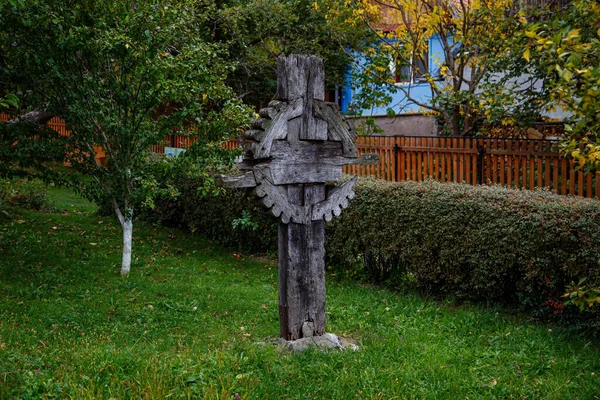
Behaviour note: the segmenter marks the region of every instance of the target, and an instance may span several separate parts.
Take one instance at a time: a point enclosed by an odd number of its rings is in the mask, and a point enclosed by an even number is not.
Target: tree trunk
[[[460,129],[461,120],[460,107],[456,105],[456,106],[453,107],[452,112],[452,123],[451,128],[452,136],[461,136],[461,127]]]
[[[133,209],[126,207],[124,215],[115,199],[112,199],[113,206],[123,230],[123,247],[122,258],[121,275],[126,276],[129,274],[131,265],[132,243],[133,221]]]
[[[133,225],[132,216],[124,219],[122,226],[123,230],[123,252],[122,257],[121,276],[126,276],[129,274],[131,265],[132,245],[132,239]]]

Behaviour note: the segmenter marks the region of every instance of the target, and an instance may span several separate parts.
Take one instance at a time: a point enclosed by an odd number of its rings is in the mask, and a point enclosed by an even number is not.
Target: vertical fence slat
[[[569,163],[569,175],[570,181],[569,190],[569,194],[575,195],[575,187],[576,173],[574,169],[575,168],[573,159]]]
[[[451,152],[452,164],[452,181],[457,183],[458,179],[458,172],[457,174],[458,164],[457,155],[455,152]],[[453,138],[454,139],[451,139],[452,146],[451,144],[451,149],[455,149],[457,146],[457,138]]]
[[[543,186],[548,187],[548,188],[552,186],[551,181],[551,158],[547,156],[544,156],[545,174],[545,185]],[[543,152],[548,154],[549,150],[549,146],[550,147],[548,142],[544,142]]]
[[[420,138],[418,146],[420,147],[419,154],[419,167],[420,165],[419,171],[421,171],[421,177],[419,181],[425,180],[426,178],[426,168],[427,170],[426,161],[426,149],[425,151],[426,143],[426,139],[424,138]]]
[[[537,183],[537,187],[544,187],[544,168],[541,156],[537,156],[537,177],[538,179]],[[543,148],[542,146],[543,142],[536,142],[536,147],[538,148],[538,152],[541,153]]]
[[[404,181],[406,180],[405,171],[405,150],[404,150],[406,139],[405,137],[399,137],[398,140],[398,144],[400,148],[399,150],[400,162],[400,176],[398,177],[398,181]]]
[[[457,154],[458,172],[458,182],[463,182],[464,180],[464,155],[461,151],[461,153],[454,153]],[[464,148],[464,138],[459,138],[457,141],[457,147],[455,147],[455,151],[461,148]]]
[[[446,163],[446,154],[448,154],[442,150],[447,146],[446,145],[446,138],[440,138],[439,141],[442,151],[440,153],[440,181],[442,182],[446,182],[446,176],[447,172]]]
[[[577,171],[577,193],[579,196],[583,196],[584,194],[584,175],[582,170],[581,169]]]
[[[553,169],[553,184],[554,192],[558,194],[559,192],[559,158],[557,157],[552,157]]]
[[[511,188],[512,185],[512,162],[513,156],[502,154],[500,155],[501,159],[501,184]],[[511,151],[514,144],[514,140],[510,140],[508,141],[499,141],[499,144],[504,151]]]
[[[535,186],[535,175],[536,171],[535,166],[535,158],[532,153],[538,149],[535,147],[535,143],[534,142],[532,147],[531,145],[531,151],[529,155],[529,185],[525,185],[525,177],[526,173],[523,174],[523,188],[533,189]],[[538,172],[539,175],[539,169],[537,172]]]
[[[519,139],[517,139],[512,141],[511,150],[515,150],[517,154],[513,154],[511,158],[511,164],[509,172],[513,177],[512,180],[512,187],[517,188],[517,190],[520,186],[521,172],[521,165],[522,165],[526,168],[527,158],[522,156],[522,153],[527,151],[527,145],[529,144]]]
[[[473,147],[473,140],[475,140],[471,138],[467,138],[466,140],[465,138],[465,151],[466,149],[465,156],[465,183],[469,184],[473,183],[471,181],[471,175],[473,167],[472,166],[472,155],[471,151]]]

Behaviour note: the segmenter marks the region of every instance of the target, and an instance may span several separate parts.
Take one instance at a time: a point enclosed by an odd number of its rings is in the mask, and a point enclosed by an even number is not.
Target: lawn
[[[0,216],[0,399],[25,398],[232,398],[416,399],[490,399],[494,398],[597,399],[600,393],[600,358],[598,341],[555,326],[540,325],[498,309],[439,302],[328,276],[327,292],[328,310],[327,331],[358,340],[361,351],[313,351],[297,354],[282,353],[271,342],[278,333],[277,260],[238,254],[188,233],[136,221],[134,228],[134,258],[131,275],[124,279],[119,274],[121,231],[115,218],[94,215],[92,205],[61,189],[51,188],[48,192],[56,210],[47,213],[8,207]]]

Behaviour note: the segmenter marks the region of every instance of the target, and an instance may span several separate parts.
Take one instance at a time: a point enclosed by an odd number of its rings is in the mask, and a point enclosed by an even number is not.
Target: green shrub
[[[559,318],[571,318],[571,312],[564,312],[561,298],[571,282],[585,277],[589,283],[598,283],[600,271],[600,203],[595,200],[555,195],[546,191],[522,191],[497,187],[444,184],[431,181],[395,183],[365,179],[357,184],[355,197],[347,210],[327,228],[327,252],[330,263],[344,270],[351,270],[369,277],[399,285],[406,280],[413,282],[422,292],[437,296],[450,296],[465,299],[518,304],[528,311],[541,315],[555,315]],[[597,311],[593,310],[595,320],[600,322]]]
[[[216,179],[201,169],[196,170],[188,165],[179,165],[186,160],[168,160],[162,159],[157,161],[157,168],[165,168],[164,175],[161,184],[161,194],[155,199],[151,207],[146,207],[143,212],[143,217],[152,221],[156,221],[168,226],[181,226],[232,248],[254,252],[265,253],[277,252],[277,224],[256,205],[252,196],[248,196],[247,190],[241,189],[236,190],[226,189],[219,186]]]
[[[0,180],[0,212],[7,206],[12,206],[40,211],[44,210],[49,208],[49,204],[45,193],[35,184],[27,180],[19,180],[15,181],[7,180]]]

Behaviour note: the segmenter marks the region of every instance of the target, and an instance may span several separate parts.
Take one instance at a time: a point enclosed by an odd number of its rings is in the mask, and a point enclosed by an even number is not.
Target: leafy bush
[[[399,286],[405,279],[413,282],[422,292],[433,295],[516,304],[537,315],[556,315],[559,319],[572,318],[571,307],[563,308],[561,296],[566,292],[570,282],[586,278],[589,283],[598,283],[600,276],[600,205],[596,200],[555,195],[546,191],[523,191],[497,187],[444,184],[431,181],[394,183],[368,179],[359,181],[356,190],[357,195],[347,210],[327,228],[329,264]],[[594,321],[600,322],[597,310],[592,310]]]
[[[242,189],[232,190],[221,187],[214,176],[214,172],[230,172],[226,170],[218,171],[210,171],[205,168],[195,168],[184,158],[156,160],[155,168],[164,170],[163,176],[159,173],[154,175],[159,177],[161,187],[159,195],[152,204],[146,204],[144,218],[171,226],[183,226],[194,232],[233,248],[262,253],[277,251],[277,223],[265,214],[254,202],[253,197],[247,195],[247,191]]]
[[[26,180],[11,181],[9,180],[0,180],[0,211],[2,211],[7,205],[40,211],[49,208],[49,204],[45,193],[36,185]]]

